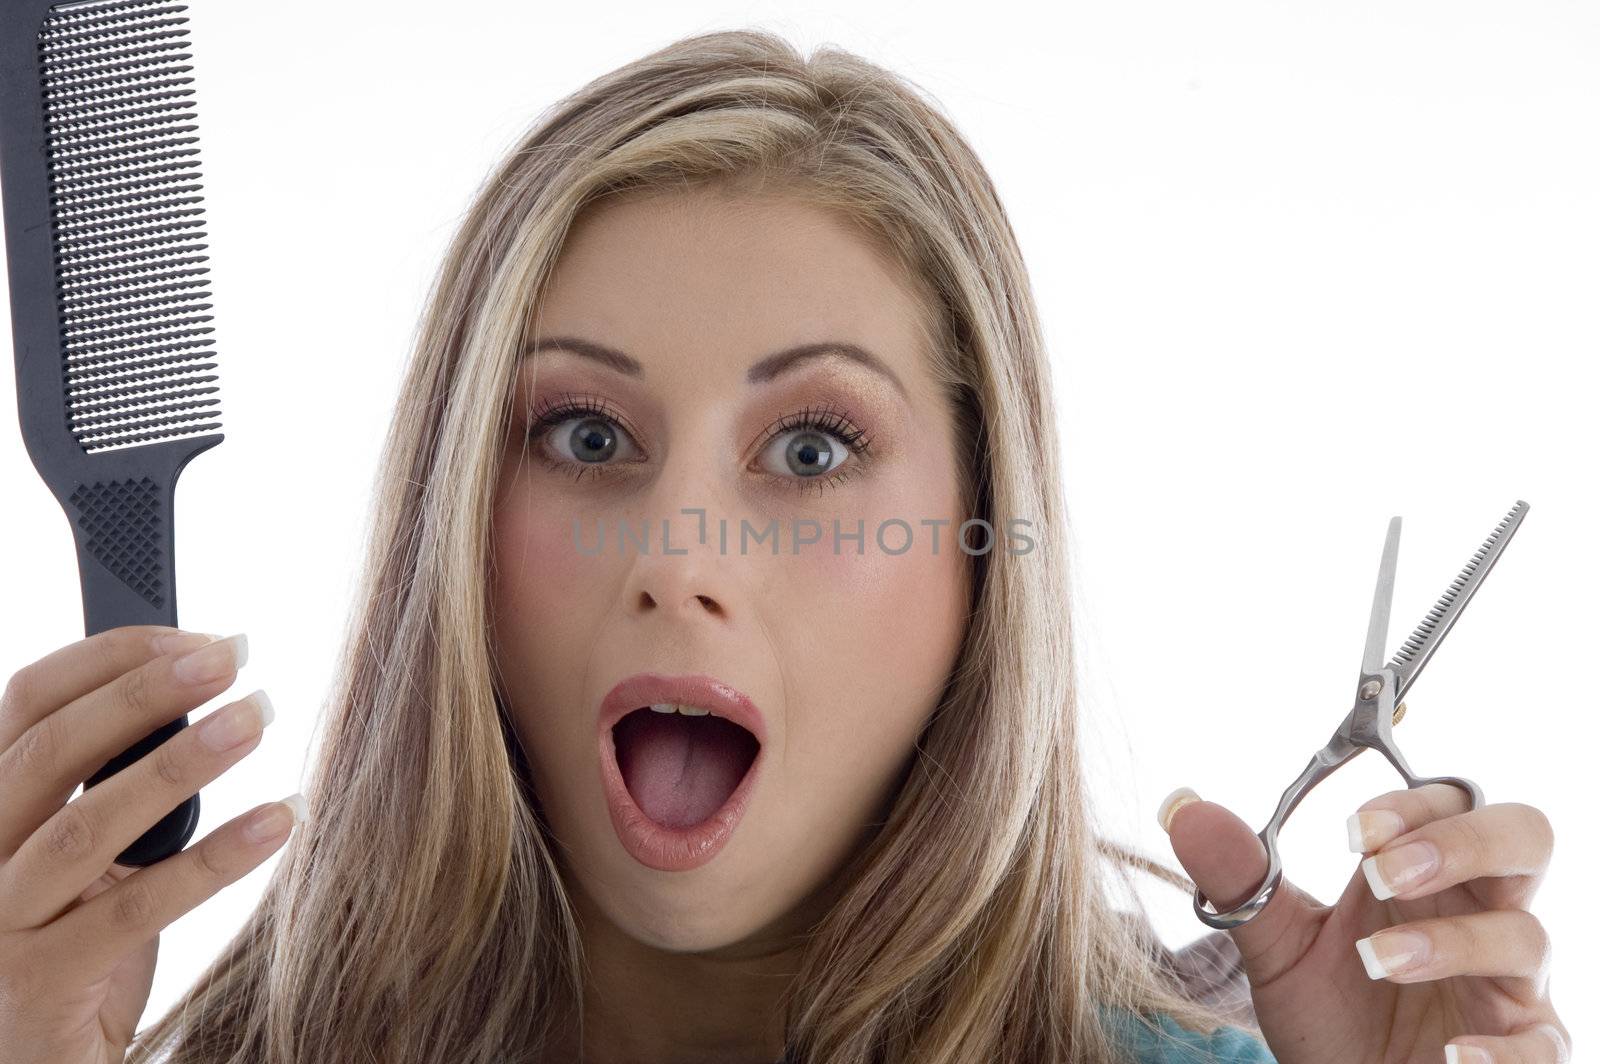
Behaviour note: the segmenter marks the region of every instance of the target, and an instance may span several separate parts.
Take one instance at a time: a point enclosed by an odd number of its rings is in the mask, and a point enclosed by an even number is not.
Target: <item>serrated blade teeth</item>
[[[1498,524],[1388,662],[1401,680],[1396,698],[1402,696],[1491,569],[1528,510],[1528,503],[1519,501]]]

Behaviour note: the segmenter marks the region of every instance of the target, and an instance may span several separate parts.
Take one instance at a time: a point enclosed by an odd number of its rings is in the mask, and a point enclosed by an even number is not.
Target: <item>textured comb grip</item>
[[[172,499],[148,477],[81,485],[68,497],[80,549],[80,570],[88,581],[90,572],[98,575],[101,569],[116,579],[85,587],[86,630],[99,631],[147,620],[151,610],[164,611],[170,600],[167,587],[172,560],[163,545],[172,541],[162,533],[171,525]],[[89,562],[99,562],[97,570]]]
[[[163,483],[143,474],[80,484],[64,500],[64,509],[71,519],[78,557],[87,634],[127,625],[158,624],[176,627],[173,518],[174,475]],[[199,820],[199,796],[191,795],[116,857],[120,864],[142,868],[181,850],[193,835]],[[84,784],[86,791],[144,756],[189,724],[186,714],[157,729],[98,769]]]

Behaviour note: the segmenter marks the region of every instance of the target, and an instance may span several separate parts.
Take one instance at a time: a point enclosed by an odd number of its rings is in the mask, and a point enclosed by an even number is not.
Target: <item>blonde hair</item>
[[[973,554],[971,625],[887,823],[846,869],[838,902],[813,931],[784,1006],[792,1059],[820,1064],[1039,1064],[1133,1060],[1104,1028],[1102,1008],[1166,1014],[1187,1028],[1208,1032],[1224,1021],[1165,967],[1149,923],[1113,909],[1106,886],[1133,865],[1186,887],[1186,877],[1099,838],[1081,775],[1060,460],[1048,363],[1020,250],[995,190],[967,142],[911,84],[848,52],[826,45],[805,58],[779,36],[745,29],[690,36],[601,77],[544,114],[479,190],[436,278],[384,450],[364,570],[308,791],[312,817],[291,839],[249,921],[178,1004],[138,1037],[130,1062],[170,1052],[173,1063],[489,1064],[540,1059],[581,1006],[582,949],[522,756],[496,686],[489,622],[490,515],[517,363],[543,287],[577,216],[610,196],[716,187],[800,198],[857,224],[921,292],[928,360],[957,426],[965,513],[996,525],[1016,514],[1033,520],[1034,551]]]

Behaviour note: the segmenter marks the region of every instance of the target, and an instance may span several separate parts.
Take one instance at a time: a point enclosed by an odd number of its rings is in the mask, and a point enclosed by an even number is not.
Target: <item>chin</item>
[[[748,887],[740,887],[723,868],[704,868],[690,875],[656,873],[636,867],[621,869],[609,887],[600,892],[599,902],[613,923],[635,940],[666,952],[689,953],[707,952],[738,944],[771,923],[775,914],[762,912],[760,900]]]

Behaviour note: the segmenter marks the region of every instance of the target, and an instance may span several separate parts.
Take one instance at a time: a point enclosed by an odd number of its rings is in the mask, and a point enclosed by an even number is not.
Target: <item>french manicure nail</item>
[[[274,719],[274,712],[264,690],[259,690],[244,699],[208,716],[196,726],[199,740],[209,748],[219,752],[229,750],[253,737]]]
[[[250,840],[256,842],[267,842],[306,819],[307,809],[305,798],[297,792],[259,811],[246,822],[245,833]]]
[[[1362,868],[1377,900],[1385,900],[1417,884],[1438,866],[1438,856],[1433,844],[1419,840],[1390,851],[1379,853],[1362,861]]]
[[[1371,810],[1352,814],[1347,821],[1348,846],[1352,852],[1361,853],[1377,850],[1404,832],[1405,824],[1401,816],[1392,810]]]
[[[1429,957],[1430,943],[1426,937],[1412,932],[1390,930],[1357,940],[1355,944],[1370,978],[1376,980],[1425,964]]]
[[[1186,785],[1176,789],[1164,799],[1158,808],[1157,815],[1158,822],[1164,831],[1170,834],[1170,825],[1173,817],[1178,808],[1190,802],[1199,800],[1198,794]]]
[[[214,681],[243,666],[248,658],[247,638],[243,633],[212,642],[177,659],[173,665],[174,676],[182,683],[197,684]]]
[[[1493,1064],[1493,1056],[1481,1048],[1472,1046],[1461,1046],[1454,1044],[1448,1044],[1444,1047],[1446,1064]]]

